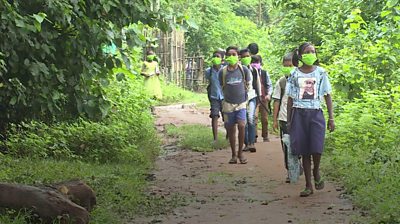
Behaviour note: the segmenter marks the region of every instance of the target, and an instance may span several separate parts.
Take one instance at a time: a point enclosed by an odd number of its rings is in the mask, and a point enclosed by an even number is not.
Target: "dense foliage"
[[[327,153],[325,169],[334,177],[343,182],[348,192],[352,193],[355,204],[370,213],[369,223],[400,223],[398,212],[400,208],[398,189],[400,177],[399,142],[400,124],[399,103],[400,67],[398,62],[400,53],[400,10],[399,1],[316,1],[276,1],[274,6],[278,9],[271,18],[282,18],[278,24],[270,24],[274,46],[272,58],[298,46],[302,41],[311,41],[317,46],[319,55],[323,65],[328,71],[334,90],[333,96],[335,105],[336,124],[337,128],[335,132],[327,136]],[[269,65],[270,69],[274,70],[279,66]]]
[[[349,192],[353,193],[356,204],[365,210],[370,211],[372,223],[400,223],[398,212],[400,208],[398,190],[400,168],[398,156],[399,145],[399,102],[400,68],[399,64],[400,46],[400,8],[398,0],[371,1],[355,0],[327,1],[323,0],[301,1],[297,0],[281,1],[260,0],[251,2],[246,0],[213,2],[201,1],[187,1],[181,0],[180,4],[193,14],[193,21],[200,26],[196,29],[189,29],[187,41],[189,51],[200,51],[209,55],[215,48],[224,48],[229,45],[235,44],[245,48],[249,42],[256,41],[260,46],[260,53],[264,59],[264,66],[270,73],[274,81],[280,77],[281,58],[288,52],[292,51],[303,42],[310,41],[317,47],[318,55],[323,67],[327,68],[334,90],[333,95],[337,127],[337,131],[327,136],[327,155],[326,160],[330,163],[324,168],[332,175],[343,181]]]
[[[149,101],[142,87],[143,81],[140,77],[136,77],[142,56],[142,45],[146,39],[141,32],[146,25],[166,29],[172,26],[163,11],[153,11],[152,1],[70,1],[2,1],[0,3],[0,40],[0,128],[1,140],[7,140],[1,143],[0,164],[1,168],[0,181],[35,185],[48,184],[76,178],[86,181],[97,193],[98,205],[92,215],[92,223],[121,223],[139,211],[140,205],[152,208],[154,199],[149,201],[144,192],[146,174],[158,152],[160,143],[153,127],[153,119],[150,113],[150,107],[154,102]],[[25,218],[25,214],[11,213],[0,217],[1,223],[29,223]],[[117,54],[110,54],[104,49],[109,43],[114,43],[118,49]],[[155,211],[170,207],[157,202]]]
[[[165,6],[174,8],[174,11],[185,13],[183,16],[187,15],[195,26],[189,27],[186,34],[187,47],[189,54],[202,54],[207,56],[219,48],[224,49],[228,46],[232,45],[241,47],[246,46],[250,43],[256,42],[265,47],[269,42],[267,38],[268,34],[265,28],[256,26],[258,25],[251,20],[252,16],[244,17],[239,14],[234,14],[237,12],[243,14],[247,9],[255,13],[257,13],[251,8],[245,8],[250,4],[241,4],[237,3],[233,4],[232,1],[225,0],[221,1],[214,1],[210,0],[200,1],[178,0]],[[256,16],[254,13],[254,19]]]
[[[123,48],[123,39],[131,46],[138,45],[139,40],[134,29],[130,30],[123,35],[123,27],[136,22],[167,28],[168,24],[162,11],[157,12],[152,9],[151,1],[147,0],[137,1],[88,1],[84,0],[70,1],[14,1],[0,0],[0,7],[1,14],[0,23],[0,103],[1,107],[0,117],[1,123],[16,122],[31,118],[38,118],[42,120],[50,121],[55,117],[59,119],[74,118],[81,114],[85,114],[92,118],[104,117],[107,113],[111,106],[104,89],[114,77],[109,70],[114,67],[119,67],[123,64],[122,59],[127,59],[127,48]],[[120,49],[124,57],[118,59],[103,53],[102,47],[113,42]]]
[[[0,134],[4,135],[6,124],[13,123],[8,131],[8,140],[4,143],[10,155],[2,155],[0,181],[27,183],[49,183],[69,178],[80,178],[89,182],[99,194],[100,203],[93,216],[94,223],[122,223],[121,216],[137,209],[140,203],[149,204],[139,193],[144,184],[144,175],[158,149],[158,144],[148,107],[152,104],[143,93],[140,78],[133,76],[140,65],[141,49],[132,47],[144,44],[145,36],[141,33],[146,26],[167,29],[178,23],[185,28],[188,54],[210,55],[212,51],[232,45],[245,47],[252,42],[258,42],[265,67],[275,81],[280,75],[281,57],[306,40],[316,44],[319,59],[328,71],[333,88],[337,130],[327,136],[325,170],[344,184],[357,206],[370,213],[370,223],[400,223],[399,210],[400,159],[398,155],[400,141],[400,75],[400,11],[399,0],[368,1],[356,0],[317,0],[307,1],[291,0],[229,1],[193,0],[161,1],[161,7],[156,7],[158,1],[92,1],[88,0],[42,1],[14,1],[0,0]],[[164,100],[160,104],[205,97],[176,90],[175,86],[167,85]],[[105,53],[103,48],[113,42],[118,50],[116,55]],[[0,216],[0,222],[11,222],[13,215]],[[15,223],[23,223],[24,214],[14,219]]]

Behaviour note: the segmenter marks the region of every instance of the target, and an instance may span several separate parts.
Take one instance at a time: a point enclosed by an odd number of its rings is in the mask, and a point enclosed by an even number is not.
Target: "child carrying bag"
[[[282,138],[282,140],[287,147],[286,147],[288,159],[287,163],[288,167],[288,174],[290,182],[291,183],[295,183],[298,181],[300,174],[300,161],[297,155],[293,155],[292,152],[290,145],[290,137],[288,134],[284,134]]]

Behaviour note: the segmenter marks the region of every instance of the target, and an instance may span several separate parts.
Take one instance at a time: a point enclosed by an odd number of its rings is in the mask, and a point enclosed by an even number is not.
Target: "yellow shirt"
[[[159,71],[158,62],[154,61],[148,62],[149,61],[144,61],[142,66],[141,73],[143,75],[148,77],[152,76],[156,74],[159,74]]]

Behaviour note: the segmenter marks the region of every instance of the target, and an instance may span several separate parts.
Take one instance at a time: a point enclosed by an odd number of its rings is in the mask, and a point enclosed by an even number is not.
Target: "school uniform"
[[[293,99],[293,106],[292,115],[289,133],[290,135],[290,142],[293,154],[298,155],[322,154],[324,146],[326,124],[322,109],[322,102],[325,95],[330,94],[332,90],[327,73],[323,68],[317,66],[313,72],[309,73],[304,73],[297,68],[293,70],[288,80],[286,87],[286,94]]]

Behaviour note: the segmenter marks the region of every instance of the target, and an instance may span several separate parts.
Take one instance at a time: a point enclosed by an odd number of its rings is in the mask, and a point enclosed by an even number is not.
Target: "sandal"
[[[256,152],[256,149],[254,145],[250,145],[252,146],[249,146],[249,151],[253,153]]]
[[[247,164],[247,159],[243,157],[239,157],[239,160],[240,164]]]
[[[315,189],[318,190],[322,190],[324,187],[324,181],[321,177],[319,181],[316,181],[315,179]]]
[[[233,157],[229,160],[229,164],[237,164],[237,157]]]
[[[313,195],[313,190],[311,189],[305,188],[304,190],[300,192],[300,197],[307,197],[311,195],[312,193]]]

